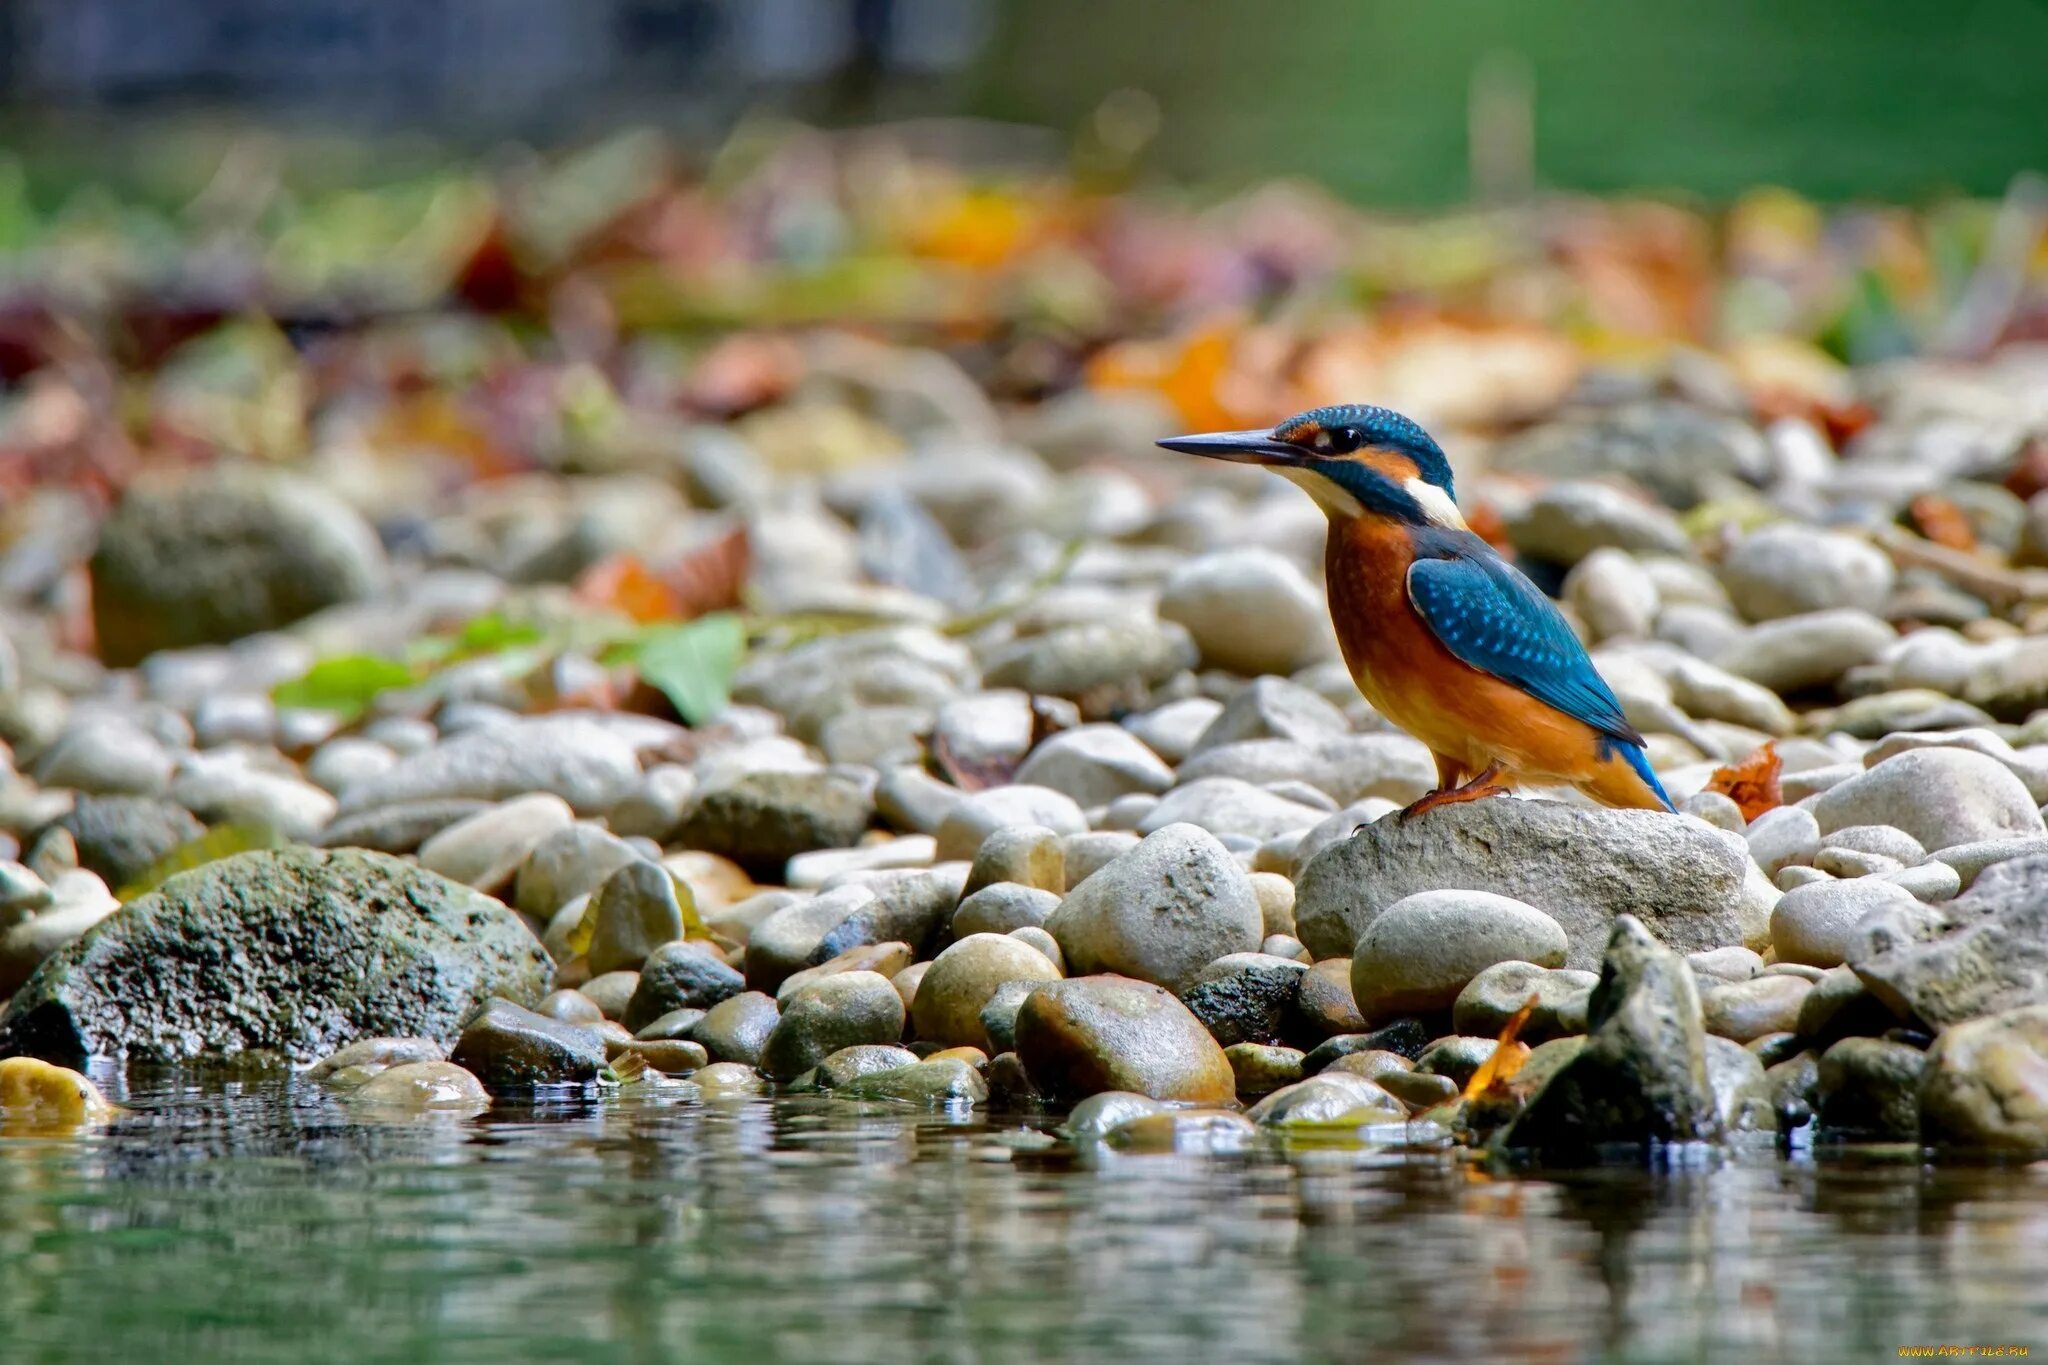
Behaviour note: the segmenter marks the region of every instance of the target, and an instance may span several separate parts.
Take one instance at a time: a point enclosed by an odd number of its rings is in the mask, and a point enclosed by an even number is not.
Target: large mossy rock
[[[290,624],[321,609],[368,596],[384,581],[384,553],[372,528],[348,505],[313,483],[264,467],[224,465],[199,472],[155,475],[136,481],[104,524],[91,566],[94,616],[102,657],[112,665],[129,665],[158,650],[225,642]]]
[[[543,948],[515,914],[494,899],[388,855],[368,851],[294,848],[243,853],[173,877],[50,957],[0,1012],[0,1056],[28,1055],[65,1063],[93,1057],[157,1063],[262,1053],[307,1063],[363,1036],[419,1036],[452,1043],[475,1008],[493,996],[532,1003],[552,986],[553,968]]]

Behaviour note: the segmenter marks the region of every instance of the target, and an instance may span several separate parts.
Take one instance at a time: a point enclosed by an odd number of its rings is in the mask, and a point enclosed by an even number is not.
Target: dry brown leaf
[[[1783,803],[1779,780],[1782,770],[1782,760],[1771,740],[1736,762],[1716,769],[1704,789],[1726,795],[1736,802],[1746,820],[1752,820]]]
[[[675,596],[677,619],[689,620],[711,612],[738,609],[742,604],[746,585],[751,569],[751,546],[745,526],[738,526],[728,533],[702,545],[662,571],[660,577]]]
[[[577,578],[574,588],[577,598],[595,606],[614,610],[637,622],[644,623],[684,618],[684,604],[680,595],[670,583],[652,573],[632,554],[620,551],[592,565]]]
[[[1947,548],[1965,552],[1976,552],[1978,540],[1973,526],[1966,514],[1954,501],[1931,493],[1915,496],[1909,505],[1909,515],[1915,527],[1929,541]]]

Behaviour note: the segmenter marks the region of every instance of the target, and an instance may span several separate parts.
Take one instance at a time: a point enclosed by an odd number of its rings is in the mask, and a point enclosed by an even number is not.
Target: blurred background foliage
[[[1378,206],[1429,206],[1524,188],[1680,191],[1720,200],[1763,182],[1817,197],[1913,201],[1944,193],[1997,194],[2016,172],[2048,163],[2048,83],[2040,75],[2048,12],[2041,0],[1681,3],[1677,0],[1464,0],[1447,6],[1352,0],[1173,5],[1126,0],[176,0],[14,0],[0,9],[0,128],[41,193],[92,180],[170,196],[184,191],[221,130],[254,126],[295,136],[294,172],[317,181],[381,180],[507,140],[573,143],[626,123],[652,124],[709,148],[745,116],[773,112],[833,125],[965,115],[1086,138],[1108,99],[1115,136],[1145,135],[1148,169],[1223,191],[1278,174],[1311,175],[1347,197]],[[986,156],[1037,156],[1060,144],[983,132],[973,149]]]

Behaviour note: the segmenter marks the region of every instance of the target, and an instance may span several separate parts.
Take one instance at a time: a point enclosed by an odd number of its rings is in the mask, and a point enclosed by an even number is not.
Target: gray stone
[[[1061,835],[1085,833],[1089,825],[1079,805],[1072,798],[1047,788],[1021,784],[988,789],[965,797],[952,805],[937,832],[936,857],[942,861],[974,858],[986,837],[1007,826],[1030,825],[1046,827]]]
[[[989,1097],[989,1086],[973,1066],[958,1058],[935,1058],[887,1070],[867,1073],[847,1083],[837,1092],[849,1098],[917,1105],[932,1108],[983,1104]]]
[[[448,1059],[472,1074],[494,1095],[516,1094],[540,1087],[565,1085],[584,1086],[595,1082],[606,1061],[602,1037],[593,1030],[548,1017],[504,999],[492,998],[466,1023]]]
[[[1720,1121],[1706,1066],[1706,1037],[1692,974],[1679,956],[1657,942],[1634,916],[1618,916],[1589,1008],[1589,1033],[1582,1048],[1539,1089],[1503,1137],[1507,1148],[1559,1152],[1585,1151],[1609,1143],[1678,1142],[1719,1137]]]
[[[1187,754],[1198,753],[1239,742],[1262,739],[1282,739],[1308,745],[1348,733],[1351,728],[1342,711],[1315,692],[1283,677],[1261,676],[1236,692],[1201,732]]]
[[[1030,979],[1013,979],[999,984],[984,1004],[979,1015],[980,1024],[987,1038],[989,1050],[996,1054],[1015,1051],[1016,1042],[1016,1021],[1025,999],[1043,983]]]
[[[327,848],[360,848],[392,854],[411,853],[440,830],[490,808],[490,803],[466,798],[450,798],[386,805],[336,817],[315,836],[313,843]]]
[[[170,786],[168,796],[207,823],[248,825],[269,830],[297,843],[311,840],[334,818],[337,806],[335,798],[324,790],[286,774],[246,766],[237,758],[200,764],[196,755]]]
[[[315,1083],[335,1083],[345,1072],[349,1079],[338,1083],[360,1082],[390,1067],[444,1060],[447,1054],[447,1046],[438,1040],[400,1037],[381,1037],[357,1040],[316,1061],[304,1072],[304,1080]]]
[[[1772,454],[1765,440],[1743,420],[1704,405],[1662,398],[1609,405],[1590,405],[1527,428],[1502,443],[1492,454],[1492,467],[1502,472],[1562,479],[1620,475],[1637,481],[1674,507],[1690,508],[1736,483],[1765,484],[1771,471]]]
[[[1580,560],[1566,576],[1561,596],[1587,628],[1594,641],[1648,637],[1655,623],[1660,597],[1654,582],[1627,551],[1601,547]]]
[[[840,1089],[865,1076],[916,1064],[919,1058],[908,1049],[894,1044],[862,1044],[842,1049],[821,1060],[816,1070],[816,1085],[820,1090],[831,1091]]]
[[[1000,882],[985,887],[964,898],[952,917],[952,932],[957,939],[976,934],[1006,934],[1017,928],[1045,925],[1059,906],[1061,898],[1053,892],[1006,882]]]
[[[1165,1112],[1167,1106],[1149,1096],[1132,1092],[1106,1091],[1091,1094],[1073,1105],[1063,1129],[1075,1143],[1099,1141],[1111,1131],[1134,1119]]]
[[[387,771],[342,792],[342,814],[353,815],[381,806],[454,799],[470,799],[494,802],[538,792],[553,792],[581,814],[602,813],[633,791],[640,769],[633,745],[606,726],[587,717],[564,714],[524,719],[464,732],[404,758]]]
[[[1397,1124],[1405,1122],[1407,1111],[1404,1105],[1379,1084],[1360,1076],[1325,1072],[1268,1094],[1248,1111],[1247,1117],[1263,1128],[1305,1128],[1350,1127],[1373,1123]]]
[[[1061,894],[1068,888],[1064,837],[1043,826],[1021,825],[998,829],[987,836],[975,852],[964,888],[968,897],[986,887],[1000,883],[1010,883]]]
[[[1984,870],[1968,893],[1936,912],[1912,902],[1912,912],[1890,925],[1864,921],[1851,948],[1847,962],[1867,988],[1900,1015],[1912,1015],[1940,1030],[1979,1016],[2048,1002],[2048,856],[2036,855],[1998,863]]]
[[[1351,986],[1351,964],[1349,958],[1332,958],[1312,964],[1302,980],[1296,1007],[1306,1039],[1320,1039],[1365,1032],[1368,1026],[1359,1010]]]
[[[168,790],[175,760],[160,740],[139,726],[124,721],[107,718],[69,725],[43,752],[35,765],[35,780],[45,787],[74,789],[87,793],[157,796]]]
[[[698,780],[694,770],[679,764],[658,764],[644,771],[627,793],[610,809],[606,819],[611,832],[620,838],[645,837],[664,843],[670,842],[696,794]]]
[[[577,823],[556,830],[535,843],[518,869],[513,896],[515,907],[537,917],[549,917],[574,898],[594,892],[607,876],[641,857],[625,840],[593,824]]]
[[[97,874],[111,887],[122,887],[136,880],[175,848],[206,833],[204,825],[182,807],[154,798],[138,796],[98,796],[81,794],[70,811],[56,822],[72,836],[79,866]],[[0,907],[0,920],[5,918],[4,907]]]
[[[593,931],[586,952],[591,972],[599,974],[622,969],[638,969],[658,947],[682,939],[686,928],[674,875],[662,865],[638,858],[614,871],[592,894],[585,913]]]
[[[1509,518],[1508,534],[1515,548],[1528,556],[1560,565],[1573,565],[1596,549],[1609,546],[1627,550],[1684,554],[1689,548],[1686,535],[1672,514],[1614,486],[1589,482],[1561,482],[1545,489]]]
[[[344,736],[327,741],[312,754],[305,766],[305,776],[320,787],[337,795],[348,786],[371,779],[389,770],[398,760],[398,754],[385,744],[354,736]]]
[[[932,733],[932,747],[957,769],[997,782],[1008,781],[1031,748],[1037,724],[1030,695],[1013,689],[979,693],[951,700],[938,707]]]
[[[902,1038],[905,1007],[889,980],[875,973],[856,971],[826,977],[792,996],[763,1044],[758,1065],[772,1080],[792,1080],[841,1048],[866,1043],[892,1043]],[[697,1040],[705,1041],[701,1024]]]
[[[574,817],[566,803],[551,795],[542,793],[513,799],[443,829],[419,846],[419,861],[427,869],[495,896],[509,886],[520,865],[543,839],[573,824]],[[546,914],[560,907],[547,906]]]
[[[1694,952],[1686,955],[1686,960],[1697,976],[1732,982],[1746,981],[1765,969],[1763,959],[1758,953],[1746,947],[1732,946],[1723,948]]]
[[[682,1009],[709,1009],[745,991],[745,982],[740,973],[720,959],[708,944],[672,941],[657,948],[643,961],[634,990],[620,1018],[627,1027],[639,1031],[654,1020]]]
[[[1174,771],[1123,727],[1106,723],[1080,726],[1049,737],[1033,749],[1016,772],[1016,781],[1057,790],[1084,806],[1101,805],[1128,793],[1162,793],[1174,784]]]
[[[755,927],[747,942],[745,969],[748,988],[773,993],[785,978],[802,968],[825,962],[839,950],[825,950],[824,937],[847,920],[857,910],[875,901],[875,892],[866,886],[850,885],[793,902],[773,911]]]
[[[1247,675],[1288,673],[1330,652],[1331,632],[1322,596],[1293,562],[1268,550],[1234,549],[1193,558],[1176,570],[1163,587],[1158,609],[1161,619],[1186,627],[1205,665]]]
[[[758,1064],[767,1040],[779,1020],[780,1012],[774,997],[757,991],[749,991],[723,1000],[709,1009],[691,1032],[691,1039],[704,1047],[715,1062],[741,1063],[750,1066]]]
[[[1352,986],[1360,1011],[1370,1025],[1410,1014],[1429,1014],[1449,1010],[1471,979],[1498,962],[1527,961],[1546,967],[1562,967],[1571,947],[1563,927],[1545,912],[1508,897],[1476,891],[1427,891],[1405,897],[1389,906],[1361,932],[1353,957]]]
[[[1495,963],[1472,977],[1453,1001],[1451,1020],[1456,1034],[1495,1037],[1533,997],[1535,1004],[1516,1036],[1531,1046],[1558,1037],[1585,1032],[1591,991],[1599,979],[1596,973],[1549,967],[1526,961],[1508,960]]]
[[[1720,577],[1738,611],[1752,620],[1775,619],[1834,608],[1853,608],[1874,613],[1882,609],[1896,576],[1886,554],[1862,538],[1794,523],[1777,523],[1749,532],[1729,547],[1720,565]]]
[[[816,849],[847,848],[858,842],[874,813],[871,795],[861,784],[830,770],[804,772],[760,771],[700,791],[674,835],[676,843],[728,857],[758,875],[778,877],[790,857]]]
[[[1122,723],[1154,752],[1169,763],[1179,763],[1193,751],[1210,725],[1222,711],[1222,704],[1209,697],[1188,697],[1168,702],[1142,714],[1125,717]]]
[[[1082,975],[1111,972],[1181,990],[1192,984],[1204,965],[1229,953],[1256,951],[1262,937],[1262,916],[1247,872],[1211,835],[1190,825],[1171,825],[1159,830],[1070,891],[1045,926],[1057,941],[1071,970]]]
[[[998,933],[973,933],[940,952],[920,982],[910,1015],[917,1038],[948,1047],[967,1046],[996,1051],[980,1019],[983,1009],[1003,984],[1018,981],[1043,982],[1061,978],[1060,968],[1031,947]]]
[[[1545,912],[1563,926],[1572,947],[1564,966],[1593,968],[1617,914],[1633,914],[1664,941],[1684,952],[1741,943],[1760,948],[1767,942],[1769,912],[1776,895],[1761,881],[1740,838],[1697,822],[1654,812],[1581,809],[1550,801],[1490,800],[1442,806],[1412,821],[1387,816],[1316,854],[1297,880],[1297,936],[1320,958],[1352,955],[1361,934],[1386,908],[1413,892],[1459,887],[1512,897]]]
[[[1815,984],[1790,975],[1770,974],[1702,989],[1703,1023],[1708,1033],[1744,1044],[1778,1032],[1797,1032],[1802,1005]]]
[[[1240,835],[1259,841],[1311,827],[1326,818],[1327,811],[1271,793],[1237,778],[1208,776],[1174,788],[1139,823],[1138,832],[1148,835],[1173,824],[1195,825],[1217,836]]]
[[[400,1035],[452,1039],[471,1010],[490,996],[537,1001],[553,983],[548,957],[517,916],[490,898],[382,854],[285,849],[242,853],[178,875],[51,958],[0,1015],[0,1055],[27,1054],[58,1060],[100,1056],[164,1062],[259,1051],[308,1062],[359,1036]]]
[[[1914,898],[1905,890],[1875,877],[1826,881],[1793,888],[1781,898],[1771,917],[1771,938],[1779,960],[1825,968],[1839,965],[1845,960],[1856,926],[1873,910],[1914,904]]]
[[[1017,1052],[1036,1090],[1058,1101],[1071,1102],[1106,1091],[1131,1091],[1158,1099],[1201,1104],[1228,1104],[1235,1098],[1235,1077],[1221,1048],[1183,1004],[1160,986],[1116,976],[1085,976],[1045,984],[1026,998],[1016,1023]]]
[[[1896,755],[1825,791],[1811,807],[1824,835],[1849,826],[1884,824],[1902,830],[1930,850],[1942,850],[1958,844],[2045,833],[2041,813],[2021,781],[1995,759],[1963,749],[1918,749]]]
[[[2019,1153],[2048,1152],[2048,1005],[2037,1005],[2004,1012],[1958,1025],[1942,1033],[1926,1054],[1920,1093],[1921,1133],[1927,1140],[1946,1146]]]
[[[91,567],[93,613],[100,656],[112,665],[132,665],[155,651],[228,641],[288,625],[324,608],[365,597],[382,585],[387,570],[376,534],[348,504],[309,481],[261,466],[223,464],[201,471],[151,474],[131,485],[101,530]]]
[[[1778,1119],[1761,1059],[1740,1044],[1709,1033],[1704,1042],[1707,1075],[1721,1129],[1728,1136],[1745,1133],[1772,1133],[1778,1130]]]
[[[1897,636],[1887,623],[1863,610],[1840,608],[1780,618],[1750,627],[1715,661],[1722,668],[1783,694],[1833,684],[1852,668],[1874,660]]]
[[[1744,832],[1752,857],[1766,876],[1775,877],[1785,866],[1810,865],[1819,848],[1820,834],[1817,820],[1810,811],[1794,806],[1779,806],[1763,813],[1749,823]]]
[[[1197,650],[1187,631],[1173,623],[1124,620],[1069,625],[1023,638],[996,650],[988,660],[983,677],[991,687],[1007,687],[1083,702],[1084,711],[1094,709],[1100,697],[1122,698],[1164,681],[1196,663]]]
[[[2048,854],[2048,835],[1992,839],[1954,845],[1941,850],[1934,856],[1940,862],[1957,870],[1962,889],[1968,889],[1985,869],[1999,863],[2031,855]]]
[[[1063,836],[1060,842],[1065,857],[1064,882],[1058,890],[1063,894],[1112,861],[1137,846],[1141,837],[1133,831],[1104,830]]]

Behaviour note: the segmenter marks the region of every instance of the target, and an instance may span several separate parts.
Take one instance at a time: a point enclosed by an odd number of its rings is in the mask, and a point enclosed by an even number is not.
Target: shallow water
[[[2048,1167],[1936,1168],[1879,1154],[1725,1160],[1655,1174],[1638,1168],[1506,1178],[1482,1175],[1448,1153],[1391,1154],[1327,1148],[1211,1158],[1017,1150],[1021,1119],[917,1114],[818,1098],[703,1100],[656,1096],[367,1125],[309,1085],[273,1079],[199,1086],[156,1081],[125,1096],[126,1116],[85,1136],[0,1136],[0,1361],[788,1361],[1444,1359],[1896,1359],[1899,1346],[2016,1343],[2048,1351]]]

